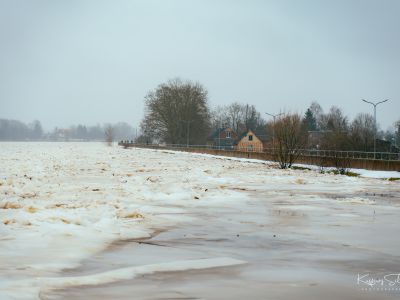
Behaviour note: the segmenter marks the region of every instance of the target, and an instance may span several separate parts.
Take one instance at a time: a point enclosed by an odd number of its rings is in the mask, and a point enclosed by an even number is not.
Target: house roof
[[[258,130],[253,133],[263,142],[265,142],[269,140],[270,136],[265,129],[261,129],[263,130]]]
[[[264,129],[260,129],[262,130],[249,130],[241,134],[240,138],[239,136],[239,140],[240,140],[244,137],[250,132],[252,132],[257,138],[263,142],[265,142],[269,140],[269,136],[266,130]]]
[[[213,140],[219,137],[222,131],[223,132],[227,130],[227,129],[231,129],[229,130],[234,131],[229,127],[221,127],[223,128],[218,128],[211,133],[207,138],[207,140]]]

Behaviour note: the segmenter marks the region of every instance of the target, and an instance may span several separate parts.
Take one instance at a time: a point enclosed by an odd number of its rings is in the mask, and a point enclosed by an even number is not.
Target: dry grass
[[[3,223],[5,225],[10,225],[17,222],[16,221],[15,219],[7,219],[9,220],[4,220]]]
[[[38,194],[35,192],[28,192],[26,193],[20,194],[19,196],[24,199],[27,198],[33,198],[37,196]]]
[[[295,180],[295,183],[298,184],[306,184],[307,183],[306,180],[302,179],[303,178],[299,178]]]
[[[128,213],[120,212],[117,214],[119,218],[123,218],[138,219],[144,219],[144,216],[141,214],[137,212],[130,212]]]
[[[5,203],[0,205],[0,209],[20,209],[22,206],[16,203],[8,202]]]
[[[146,179],[146,180],[151,182],[154,183],[159,181],[159,178],[155,176],[151,176]]]
[[[75,222],[68,220],[64,218],[60,218],[61,221],[66,224],[70,224],[81,225],[81,223],[79,222]]]
[[[30,213],[34,213],[38,211],[38,208],[32,207],[34,206],[30,206],[26,208],[25,207],[26,211],[28,211]]]

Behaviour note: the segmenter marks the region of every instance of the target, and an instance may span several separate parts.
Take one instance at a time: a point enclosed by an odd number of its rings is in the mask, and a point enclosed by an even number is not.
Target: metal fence
[[[321,157],[344,158],[358,159],[371,160],[378,160],[393,161],[400,160],[400,153],[382,152],[374,152],[352,151],[345,151],[325,150],[321,150],[303,149],[300,154],[304,156]]]
[[[300,156],[316,157],[339,158],[346,158],[357,159],[372,160],[395,161],[400,160],[400,153],[384,152],[374,152],[352,151],[321,150],[313,149],[300,149]],[[130,147],[138,146],[141,147],[170,148],[168,149],[204,149],[226,151],[232,151],[243,152],[243,150],[239,150],[233,146],[224,146],[202,145],[173,144],[136,144],[130,141],[120,141],[119,145]],[[262,150],[253,149],[253,151],[244,151],[247,152],[255,152],[264,153],[268,154],[273,155],[278,152],[278,149],[269,148],[265,148],[261,151]]]

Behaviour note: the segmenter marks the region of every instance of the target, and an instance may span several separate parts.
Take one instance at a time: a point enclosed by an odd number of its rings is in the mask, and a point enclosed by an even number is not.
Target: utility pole
[[[187,127],[186,140],[187,143],[186,144],[187,148],[189,148],[189,133],[190,135],[189,127],[190,123],[194,121],[195,120],[182,120],[180,121],[185,122],[187,123]]]
[[[376,103],[370,102],[364,99],[361,100],[364,102],[373,105],[374,109],[374,159],[376,159],[376,140],[377,130],[376,113],[376,107],[380,104],[388,101],[389,99],[384,100]]]
[[[134,143],[138,142],[137,141],[138,134],[137,127],[135,129],[135,138]]]
[[[220,128],[221,126],[222,128],[222,121],[220,118],[219,122],[219,126],[220,126],[218,129],[217,127],[218,141],[218,150],[220,150],[220,136],[221,132]]]
[[[282,113],[276,114],[272,114],[265,112],[265,114],[266,114],[273,117],[273,154],[275,154],[275,123],[276,117],[278,117],[284,114]]]
[[[190,122],[188,120],[187,125],[187,148],[189,148],[189,133],[190,135],[189,126]]]

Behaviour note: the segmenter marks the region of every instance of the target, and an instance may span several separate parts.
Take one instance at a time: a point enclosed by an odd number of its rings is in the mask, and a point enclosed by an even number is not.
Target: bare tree
[[[353,150],[364,151],[369,151],[373,149],[374,139],[374,119],[372,115],[363,113],[359,113],[353,121],[350,127],[350,138]]]
[[[276,157],[282,169],[290,168],[293,164],[298,158],[301,153],[301,149],[306,145],[307,137],[307,132],[303,124],[301,116],[298,114],[294,114],[284,113],[275,123],[275,140],[277,145],[273,145],[277,148]]]
[[[261,129],[265,130],[266,122],[261,118],[261,114],[256,110],[255,105],[243,104],[235,102],[231,104],[224,106],[218,106],[212,113],[212,128],[215,129],[226,126],[231,128],[239,135],[250,130],[256,131]]]
[[[218,106],[213,110],[211,111],[210,115],[211,123],[211,127],[213,130],[226,126],[231,126],[231,120],[227,112],[226,106]]]
[[[324,116],[323,110],[319,103],[315,101],[313,101],[310,106],[309,109],[315,119],[316,125],[316,129],[319,130],[323,129],[323,114]]]
[[[240,125],[245,123],[245,106],[238,103],[239,102],[235,102],[228,106],[227,107],[227,114],[230,120],[230,126],[234,131],[238,133],[239,131]]]
[[[350,166],[350,159],[346,151],[351,150],[351,141],[349,131],[348,118],[345,116],[340,108],[332,106],[328,114],[324,115],[324,124],[326,131],[322,139],[321,144],[321,148],[325,150],[331,150],[327,152],[330,159],[333,163],[338,173],[345,174]]]
[[[193,83],[189,81],[184,82],[179,79],[175,79],[160,85],[153,91],[149,92],[145,99],[146,109],[145,117],[141,124],[141,129],[148,136],[152,136],[164,142],[175,144],[201,144],[205,143],[210,126],[210,114],[208,106],[207,90],[198,83]]]
[[[231,127],[234,131],[238,133],[240,129],[244,126],[245,120],[245,105],[236,102],[228,105],[223,106],[219,106],[211,112],[212,120],[212,128],[215,129],[222,127]]]
[[[335,106],[332,106],[327,114],[321,116],[321,129],[325,130],[341,132],[345,132],[348,131],[349,127],[348,122],[349,124],[348,118],[346,117],[341,109]]]
[[[400,120],[399,120],[394,123],[394,146],[399,147],[400,145]]]
[[[105,126],[104,135],[105,133],[105,140],[109,147],[110,146],[111,146],[114,140],[115,136],[115,131],[113,126],[109,124]]]

